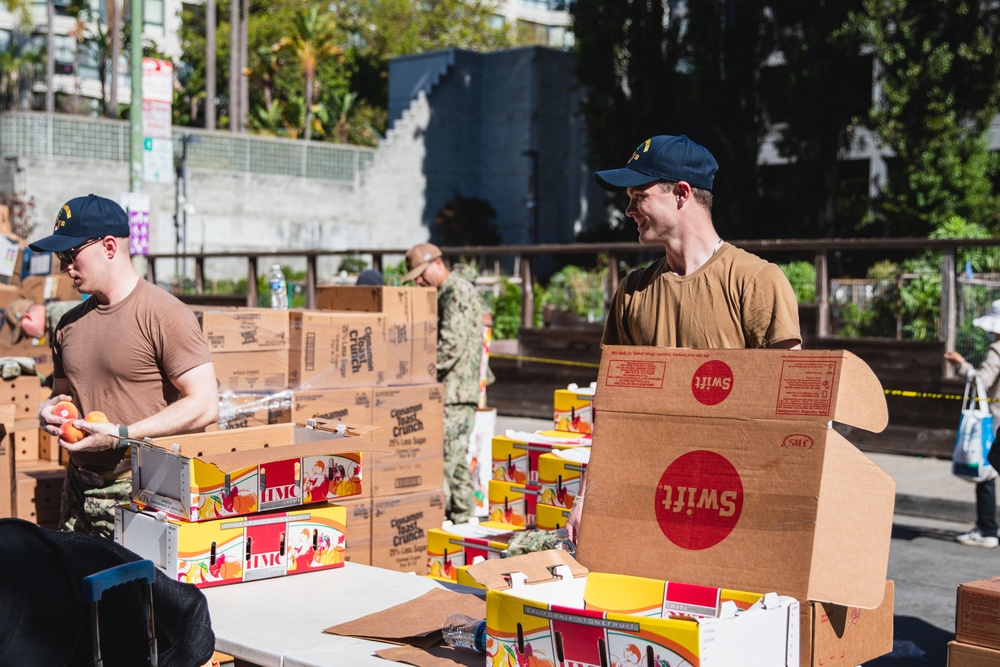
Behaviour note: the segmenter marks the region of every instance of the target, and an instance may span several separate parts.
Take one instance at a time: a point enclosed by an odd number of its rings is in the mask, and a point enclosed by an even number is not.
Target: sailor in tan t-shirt
[[[713,180],[719,164],[708,150],[684,136],[655,136],[638,145],[624,168],[595,172],[595,180],[606,190],[627,192],[630,201],[625,213],[637,223],[640,244],[663,245],[666,255],[648,267],[631,272],[618,286],[607,315],[602,344],[702,348],[772,348],[797,349],[801,347],[797,301],[788,280],[777,266],[724,242],[714,228],[711,213]],[[579,524],[583,494],[578,495],[566,527],[574,541]]]
[[[163,436],[200,430],[217,419],[218,399],[214,364],[193,312],[170,293],[145,281],[134,271],[129,254],[129,224],[124,210],[112,200],[92,195],[72,199],[59,210],[52,235],[30,244],[34,251],[56,253],[63,271],[89,299],[65,314],[53,336],[53,390],[51,398],[40,406],[39,419],[46,433],[63,436],[61,426],[68,421],[85,436],[74,443],[61,436],[59,444],[70,453],[60,518],[60,528],[108,536],[113,533],[115,504],[129,499],[131,468],[125,439]],[[61,401],[74,403],[80,418],[68,418],[54,408]],[[83,417],[95,411],[104,413],[108,422],[84,421]]]

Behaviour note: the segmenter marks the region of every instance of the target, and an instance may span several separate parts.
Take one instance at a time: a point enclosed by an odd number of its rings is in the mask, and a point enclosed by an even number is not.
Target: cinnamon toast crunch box
[[[286,512],[266,513],[194,523],[168,518],[163,514],[121,505],[115,509],[115,541],[144,558],[148,559],[174,579],[202,588],[341,567],[344,563],[346,508],[336,505],[326,504]]]
[[[360,449],[370,449],[370,427],[344,427],[341,431],[289,424],[273,425],[160,438],[134,443],[132,457],[132,500],[140,506],[162,511],[176,518],[191,522],[297,507],[302,504],[358,495],[362,490],[362,465]]]
[[[799,663],[799,602],[793,598],[772,593],[765,594],[624,575],[590,572],[559,549],[499,560],[484,561],[468,568],[468,573],[487,588],[486,645],[487,667],[517,667],[524,664],[589,666],[610,665],[669,665],[673,667],[708,667],[714,665],[766,665],[770,667],[797,667]]]

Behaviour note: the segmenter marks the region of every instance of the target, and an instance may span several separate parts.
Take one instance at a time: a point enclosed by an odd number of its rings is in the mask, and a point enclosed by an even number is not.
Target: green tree
[[[304,76],[304,139],[309,142],[313,129],[313,105],[314,89],[317,66],[325,59],[342,55],[344,49],[337,44],[339,37],[332,15],[326,13],[320,14],[319,5],[314,5],[306,9],[298,12],[295,16],[293,33],[281,39],[276,46],[280,49],[287,49],[293,53]]]
[[[875,101],[870,120],[882,144],[895,152],[872,219],[885,234],[924,235],[956,216],[993,228],[1000,222],[1000,205],[990,182],[997,165],[987,154],[984,134],[1000,107],[1000,6],[988,0],[864,0],[864,13],[853,14],[851,24],[873,48],[879,69],[880,98]]]

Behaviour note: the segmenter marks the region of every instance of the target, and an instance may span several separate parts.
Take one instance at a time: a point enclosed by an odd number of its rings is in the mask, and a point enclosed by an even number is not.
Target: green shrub
[[[814,303],[816,296],[816,275],[815,266],[812,262],[802,261],[794,261],[789,263],[778,265],[790,282],[798,302],[803,303]]]

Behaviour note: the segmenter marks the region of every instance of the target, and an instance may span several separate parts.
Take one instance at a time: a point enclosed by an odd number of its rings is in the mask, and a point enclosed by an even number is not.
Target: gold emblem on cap
[[[57,217],[53,229],[53,233],[60,227],[65,227],[66,221],[72,217],[71,211],[67,203],[61,209]],[[63,212],[65,212],[65,217],[63,216]]]

